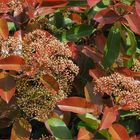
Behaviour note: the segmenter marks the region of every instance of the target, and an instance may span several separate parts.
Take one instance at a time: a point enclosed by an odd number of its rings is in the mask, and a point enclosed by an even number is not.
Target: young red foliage
[[[22,67],[25,63],[24,59],[21,57],[17,55],[13,55],[6,57],[7,58],[0,59],[0,69],[7,70],[22,71]]]
[[[80,114],[84,114],[90,112],[97,112],[97,107],[96,105],[91,103],[91,102],[86,101],[86,100],[85,98],[77,97],[70,97],[68,98],[67,98],[57,103],[57,105],[61,110],[65,111],[72,112]]]
[[[93,134],[86,130],[87,129],[83,127],[81,128],[80,128],[78,133],[77,140],[91,140],[93,138]]]
[[[109,132],[111,135],[113,139],[114,140],[130,140],[129,136],[126,129],[125,128],[125,127],[120,124],[113,124],[113,125],[109,127]]]
[[[54,94],[58,93],[59,89],[59,85],[55,78],[47,74],[46,74],[42,76],[41,75],[40,80],[42,83],[48,90],[49,91],[53,94]]]
[[[6,19],[2,18],[0,18],[0,35],[5,39],[7,39],[9,34],[8,26],[7,23]]]
[[[8,73],[1,72],[0,75],[0,95],[3,100],[7,103],[9,103],[9,101],[10,101],[12,97],[15,92],[16,88],[15,89],[16,85],[14,78],[7,74]]]
[[[116,121],[118,114],[118,107],[112,107],[110,108],[106,106],[104,110],[104,112],[101,122],[100,126],[100,130],[108,128],[112,125],[112,123]]]
[[[92,7],[101,1],[102,0],[87,0],[87,2],[90,8]]]

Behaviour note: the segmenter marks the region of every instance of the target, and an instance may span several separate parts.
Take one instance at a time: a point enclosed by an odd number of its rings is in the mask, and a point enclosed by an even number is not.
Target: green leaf
[[[90,127],[94,130],[98,128],[99,122],[100,121],[96,119],[98,118],[95,118],[92,114],[86,113],[87,114],[78,115],[78,117]]]
[[[61,39],[63,41],[77,41],[81,38],[84,37],[89,36],[95,31],[93,27],[94,26],[85,25],[87,24],[81,24],[83,25],[79,25],[74,27],[67,31],[63,32]]]
[[[97,132],[94,138],[97,139],[103,139],[112,140],[109,134],[107,129],[103,129],[105,130],[101,130]]]
[[[69,0],[69,2],[68,6],[72,7],[77,6],[86,6],[87,4],[87,0]]]
[[[135,34],[129,29],[125,26],[124,26],[127,33],[126,44],[128,47],[126,53],[126,54],[130,56],[134,54],[136,52],[137,42],[135,36]]]
[[[121,39],[120,34],[120,29],[116,26],[117,24],[113,26],[110,31],[108,37],[107,42],[104,49],[104,55],[103,62],[103,66],[106,68],[111,66],[117,58],[119,54],[120,48],[120,43]]]
[[[54,118],[50,118],[52,119],[48,119],[48,121],[47,121],[51,129],[53,134],[56,139],[57,140],[61,140],[68,139],[66,140],[71,139],[72,139],[72,136],[70,131],[67,127],[66,125],[62,120]]]
[[[58,29],[59,28],[63,27],[64,23],[64,18],[61,12],[56,12],[54,15],[54,19],[55,25]]]
[[[8,22],[8,27],[9,31],[16,31],[16,28],[14,23],[12,22]]]

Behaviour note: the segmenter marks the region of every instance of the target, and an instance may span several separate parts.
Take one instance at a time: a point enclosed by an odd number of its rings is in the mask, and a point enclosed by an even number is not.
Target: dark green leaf
[[[83,37],[90,36],[94,31],[94,30],[93,26],[85,25],[87,24],[81,24],[83,25],[79,25],[74,27],[67,31],[63,32],[61,39],[63,41],[77,41],[81,38]]]
[[[108,36],[107,42],[104,49],[104,53],[103,64],[105,68],[110,67],[114,62],[118,56],[119,55],[120,47],[120,43],[121,39],[120,34],[120,29],[116,26],[114,25],[111,29]]]
[[[91,114],[87,113],[87,114],[78,115],[78,117],[90,127],[94,130],[98,128],[99,122],[97,119],[98,118],[96,118]]]
[[[54,118],[50,118],[52,119],[48,119],[48,121],[47,121],[55,138],[57,139],[55,140],[61,140],[68,139],[66,140],[71,139],[72,139],[72,136],[70,131],[67,127],[66,125],[62,120]]]

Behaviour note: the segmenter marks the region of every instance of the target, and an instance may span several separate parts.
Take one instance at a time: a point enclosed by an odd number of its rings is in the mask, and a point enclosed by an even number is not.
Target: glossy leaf
[[[70,30],[63,32],[62,37],[61,36],[62,41],[77,41],[81,38],[83,37],[90,36],[94,31],[94,30],[93,26],[91,26],[84,24],[82,24],[71,28]]]
[[[14,123],[12,128],[10,140],[29,140],[30,139],[31,127],[31,126],[28,121],[23,118],[18,118],[20,119],[16,119]]]
[[[72,13],[71,16],[72,21],[73,21],[78,24],[81,24],[82,23],[82,19],[80,15],[75,13]]]
[[[125,18],[127,20],[128,24],[132,31],[139,35],[140,35],[140,17],[136,14],[128,14],[130,15],[126,15]]]
[[[119,72],[127,76],[132,77],[140,77],[140,72],[135,72],[126,67],[122,68],[119,68],[118,71]]]
[[[46,74],[42,76],[41,75],[40,80],[42,83],[48,90],[50,92],[53,94],[54,94],[58,93],[59,89],[59,85],[55,78],[48,74]]]
[[[70,131],[67,127],[65,123],[61,120],[56,118],[51,118],[47,120],[47,122],[49,125],[54,137],[57,139],[55,140],[66,139],[72,139],[72,136]]]
[[[125,26],[124,27],[126,32],[124,32],[123,36],[124,40],[124,44],[125,42],[127,46],[126,50],[126,54],[130,56],[132,56],[136,51],[137,43],[136,38],[133,32]],[[125,39],[125,37],[127,33],[127,37]]]
[[[105,68],[110,67],[114,62],[117,58],[119,54],[120,48],[120,43],[121,39],[120,34],[120,30],[115,26],[113,26],[110,31],[108,37],[106,45],[104,51],[103,64]]]
[[[140,16],[140,0],[136,0],[135,2],[135,6],[136,10],[138,16]]]
[[[111,24],[118,20],[119,18],[118,13],[117,15],[115,11],[108,8],[107,8],[105,9],[104,9],[96,13],[95,17],[94,15],[94,20],[100,23],[105,24]]]
[[[93,138],[93,134],[91,133],[87,130],[85,130],[87,129],[83,127],[81,128],[80,128],[78,133],[77,140],[91,140]]]
[[[92,114],[86,113],[87,114],[82,114],[77,116],[90,127],[94,130],[96,130],[98,128],[100,121],[96,119],[98,118],[95,118]]]
[[[87,2],[90,8],[92,7],[101,1],[102,0],[87,0]]]
[[[23,58],[17,55],[12,55],[5,58],[1,59],[0,60],[0,69],[7,70],[22,71],[22,67],[25,63]]]
[[[108,128],[112,125],[112,123],[116,121],[118,114],[118,107],[115,107],[109,108],[106,106],[104,110],[104,112],[101,122],[100,126],[100,130]]]
[[[9,103],[9,101],[10,101],[12,97],[15,92],[16,88],[15,89],[16,85],[14,78],[8,75],[7,73],[1,72],[0,75],[0,95],[3,100],[7,103]]]
[[[75,112],[73,113],[84,114],[90,112],[95,112],[97,111],[97,107],[96,105],[91,103],[87,101],[86,100],[85,98],[77,97],[71,97],[64,99],[57,104],[60,109],[64,111]]]
[[[0,34],[4,39],[8,39],[9,32],[8,27],[8,25],[6,19],[2,18],[0,18]]]
[[[125,130],[125,126],[124,128],[121,124],[113,124],[113,125],[109,127],[109,132],[111,135],[113,139],[114,140],[129,140],[130,139],[126,129]]]
[[[68,2],[67,0],[42,0],[42,1],[41,5],[44,6],[54,8],[60,8],[65,6],[69,3]]]

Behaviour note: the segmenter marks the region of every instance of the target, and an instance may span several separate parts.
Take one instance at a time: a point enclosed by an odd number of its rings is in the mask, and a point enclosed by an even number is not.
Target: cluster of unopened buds
[[[53,110],[55,106],[58,101],[64,99],[70,91],[72,83],[79,70],[72,60],[72,53],[69,48],[67,44],[62,43],[49,33],[47,31],[36,29],[36,30],[24,34],[20,40],[18,36],[11,36],[6,40],[1,40],[0,44],[1,48],[1,56],[5,58],[12,55],[18,55],[25,60],[25,66],[23,66],[23,70],[22,74],[27,77],[18,79],[16,82],[17,87],[17,91],[15,95],[16,96],[19,108],[25,113],[27,117],[32,118],[36,118],[40,120],[45,119],[49,116],[49,113]],[[59,86],[58,93],[54,94],[47,89],[40,81],[40,77],[46,74],[55,79]]]
[[[140,81],[136,80],[135,79],[131,77],[127,77],[123,75],[118,73],[114,73],[109,76],[105,76],[100,78],[95,81],[94,92],[97,93],[101,93],[102,95],[107,94],[116,98],[116,103],[118,103],[122,107],[126,107],[131,110],[135,111],[140,112]]]

